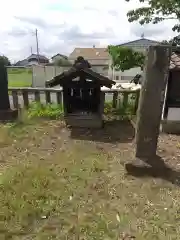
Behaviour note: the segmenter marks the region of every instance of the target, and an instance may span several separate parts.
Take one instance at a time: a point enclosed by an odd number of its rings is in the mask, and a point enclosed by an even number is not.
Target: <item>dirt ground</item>
[[[0,233],[1,239],[101,239],[139,239],[180,239],[180,230],[179,217],[180,205],[179,201],[180,193],[179,189],[180,179],[180,136],[160,134],[158,148],[158,157],[148,165],[139,161],[139,166],[133,166],[135,145],[134,140],[134,129],[129,121],[112,121],[105,124],[105,128],[97,130],[67,129],[64,124],[59,121],[40,121],[32,124],[4,127],[0,128],[0,213]],[[54,204],[37,203],[38,197]],[[31,182],[36,179],[36,187]],[[45,186],[43,182],[49,182]],[[30,202],[27,206],[27,198]]]

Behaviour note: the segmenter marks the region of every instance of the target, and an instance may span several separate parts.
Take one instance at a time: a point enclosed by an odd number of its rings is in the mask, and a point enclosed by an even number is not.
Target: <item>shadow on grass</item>
[[[108,121],[104,123],[104,128],[100,129],[95,129],[75,128],[71,128],[71,138],[81,140],[95,141],[96,142],[113,143],[120,142],[125,143],[132,142],[133,139],[135,135],[135,131],[134,128],[129,120],[121,121],[123,120],[111,120],[113,121]]]
[[[164,160],[159,156],[156,156],[150,159],[140,159],[143,161],[141,162],[137,160],[136,161],[133,165],[133,163],[127,163],[125,166],[128,175],[130,175],[136,177],[142,178],[151,177],[156,178],[160,178],[164,180],[168,181],[175,185],[180,186],[180,172],[175,170],[175,169],[170,168],[169,166],[165,164]]]

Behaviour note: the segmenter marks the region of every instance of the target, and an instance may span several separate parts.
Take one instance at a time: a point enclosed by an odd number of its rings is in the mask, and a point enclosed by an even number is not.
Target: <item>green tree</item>
[[[173,46],[180,46],[180,37],[178,36],[177,36],[172,39],[168,41],[167,40],[163,40],[162,43],[163,44],[167,44],[165,45],[169,44]]]
[[[133,50],[133,49],[126,47],[109,45],[108,47],[108,51],[112,58],[112,67],[116,68],[114,69],[116,70],[120,70],[122,71],[130,69],[134,67],[140,67],[142,68],[144,64],[145,56],[142,52],[138,52]]]
[[[3,62],[5,66],[11,66],[10,60],[5,56],[3,55],[1,56],[0,57],[0,61]]]
[[[129,11],[127,14],[129,22],[139,21],[141,25],[152,22],[154,24],[155,24],[164,20],[173,19],[177,20],[179,23],[180,19],[180,0],[139,0],[139,2],[143,4],[143,6],[134,10]],[[174,31],[180,32],[180,24],[175,24],[172,29]],[[126,0],[128,2],[132,0]]]
[[[59,59],[55,61],[55,65],[58,66],[72,66],[71,62],[67,59]]]

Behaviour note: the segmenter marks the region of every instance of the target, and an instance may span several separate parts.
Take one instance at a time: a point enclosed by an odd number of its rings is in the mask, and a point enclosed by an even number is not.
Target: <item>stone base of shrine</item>
[[[102,128],[104,124],[104,122],[101,116],[95,114],[87,115],[76,114],[73,114],[65,116],[65,120],[66,124],[70,126],[70,127],[74,127],[89,128]]]
[[[1,122],[12,121],[16,120],[18,117],[18,110],[16,109],[9,109],[7,110],[0,110],[0,120]]]

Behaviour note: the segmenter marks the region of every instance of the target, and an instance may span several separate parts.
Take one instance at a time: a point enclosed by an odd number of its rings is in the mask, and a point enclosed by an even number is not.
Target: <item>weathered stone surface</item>
[[[167,81],[171,51],[170,47],[164,46],[152,46],[149,48],[148,55],[146,61],[144,79],[141,91],[140,100],[137,119],[136,142],[136,157],[141,158],[155,156],[156,154],[157,145],[159,133],[161,119],[163,103],[164,103],[164,94]]]

